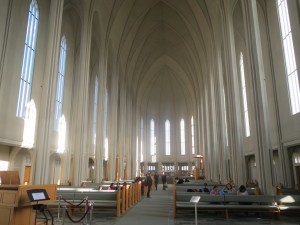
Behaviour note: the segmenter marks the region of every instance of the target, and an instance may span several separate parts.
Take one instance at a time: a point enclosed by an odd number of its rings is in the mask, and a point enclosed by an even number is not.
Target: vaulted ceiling
[[[136,102],[148,104],[151,102],[161,102],[157,104],[164,104],[168,102],[184,102],[187,106],[194,105],[198,89],[200,88],[206,75],[209,73],[208,68],[213,58],[214,38],[213,24],[220,18],[219,14],[220,8],[220,0],[134,0],[112,1],[102,0],[99,4],[101,18],[103,25],[107,20],[106,30],[109,42],[109,47],[108,52],[110,64],[114,65],[118,65],[117,71],[113,71],[119,74],[121,80],[126,83],[132,95],[136,97]]]

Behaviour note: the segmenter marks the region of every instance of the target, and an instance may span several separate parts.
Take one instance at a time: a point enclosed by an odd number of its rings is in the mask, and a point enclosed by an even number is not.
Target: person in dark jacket
[[[166,190],[167,182],[167,178],[165,174],[162,175],[163,191],[164,190]]]
[[[159,176],[156,172],[154,176],[154,180],[156,191],[157,189],[159,180]]]
[[[152,185],[152,179],[150,175],[150,174],[149,172],[146,176],[144,183],[145,184],[143,185],[148,187],[147,194],[147,198],[151,197],[150,196],[150,193]]]

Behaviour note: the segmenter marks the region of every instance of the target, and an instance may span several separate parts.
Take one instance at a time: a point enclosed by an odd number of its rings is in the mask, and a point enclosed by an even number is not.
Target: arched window
[[[192,148],[192,154],[195,154],[195,148],[194,133],[194,124],[193,115],[191,118],[191,134]]]
[[[250,135],[249,115],[248,112],[247,98],[246,85],[245,79],[244,66],[243,55],[244,54],[240,53],[240,71],[241,81],[242,91],[243,103],[244,115],[245,133],[246,137],[249,137]]]
[[[144,161],[143,152],[143,147],[144,133],[144,129],[143,118],[141,118],[141,136],[140,141],[141,139],[140,146],[140,162],[143,162]]]
[[[156,147],[155,132],[155,124],[153,119],[151,119],[150,124],[150,153],[152,156],[155,155],[156,151]]]
[[[59,121],[62,114],[63,101],[64,87],[65,70],[66,58],[66,54],[67,48],[66,39],[64,35],[61,40],[60,52],[59,63],[57,79],[56,101],[55,104],[55,112],[54,127],[57,131],[58,129]]]
[[[223,88],[223,99],[224,105],[223,109],[224,111],[225,127],[225,138],[226,146],[228,146],[228,134],[227,119],[226,108],[225,93],[224,86]]]
[[[98,78],[96,75],[95,82],[94,97],[93,114],[93,139],[94,149],[95,151],[96,143],[97,123],[97,116],[98,100],[98,89],[99,87],[98,82]]]
[[[108,125],[107,127],[108,121],[108,109],[109,105],[108,100],[108,92],[106,88],[105,97],[105,104],[104,108],[105,106],[104,113],[104,140],[105,138],[104,147],[104,159],[107,160],[108,160],[108,150],[109,152],[108,147]]]
[[[285,0],[277,0],[277,4],[278,12],[280,23],[282,43],[284,52],[284,57],[286,69],[286,73],[289,93],[291,109],[291,114],[293,115],[300,112],[300,90],[298,76],[298,72],[296,63],[293,43],[292,32],[290,24],[288,8],[287,1]]]
[[[181,155],[185,155],[186,154],[185,149],[185,126],[184,119],[181,119],[180,124],[180,133],[181,139],[180,137],[181,145]]]
[[[18,102],[16,116],[23,118],[25,117],[26,107],[27,104],[30,100],[32,82],[34,65],[35,54],[37,35],[38,31],[39,13],[38,5],[36,0],[32,0],[30,5],[28,19],[27,28],[24,51],[22,67],[21,74],[19,90]]]
[[[165,153],[166,155],[170,155],[171,154],[170,151],[170,121],[168,120],[166,120],[165,125],[165,142],[166,146]]]

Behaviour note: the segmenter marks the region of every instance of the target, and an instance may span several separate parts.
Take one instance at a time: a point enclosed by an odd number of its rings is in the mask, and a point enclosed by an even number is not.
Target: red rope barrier
[[[67,210],[66,209],[66,213],[68,217],[70,220],[71,221],[74,223],[78,223],[82,221],[86,216],[89,211],[90,211],[91,207],[88,207],[84,215],[78,220],[76,220],[72,219]]]
[[[84,198],[80,203],[76,204],[76,205],[70,202],[62,197],[63,201],[69,204],[69,206],[70,204],[72,208],[75,208],[81,205],[85,200]]]

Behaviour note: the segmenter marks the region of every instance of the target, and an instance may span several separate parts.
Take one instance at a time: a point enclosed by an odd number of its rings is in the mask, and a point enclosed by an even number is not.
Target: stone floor
[[[206,225],[249,225],[253,224],[264,225],[300,225],[300,212],[287,216],[283,215],[280,220],[275,220],[272,215],[268,214],[257,215],[254,213],[250,213],[247,215],[244,213],[230,214],[230,218],[226,220],[223,214],[214,212],[204,213],[197,212],[197,218],[195,217],[195,211],[176,212],[178,213],[175,219],[173,215],[173,207],[172,186],[171,184],[167,190],[162,190],[161,185],[157,191],[153,190],[152,189],[150,198],[144,198],[119,218],[116,218],[115,213],[109,210],[102,210],[98,209],[93,211],[92,220],[88,217],[79,222],[72,222],[67,216],[64,221],[59,221],[55,221],[55,225],[65,224],[64,225],[78,224],[101,225],[187,225],[196,224],[196,220],[197,219],[197,224]],[[72,215],[72,221],[79,220],[82,216],[82,214]],[[56,220],[57,218],[57,213],[53,212]]]

